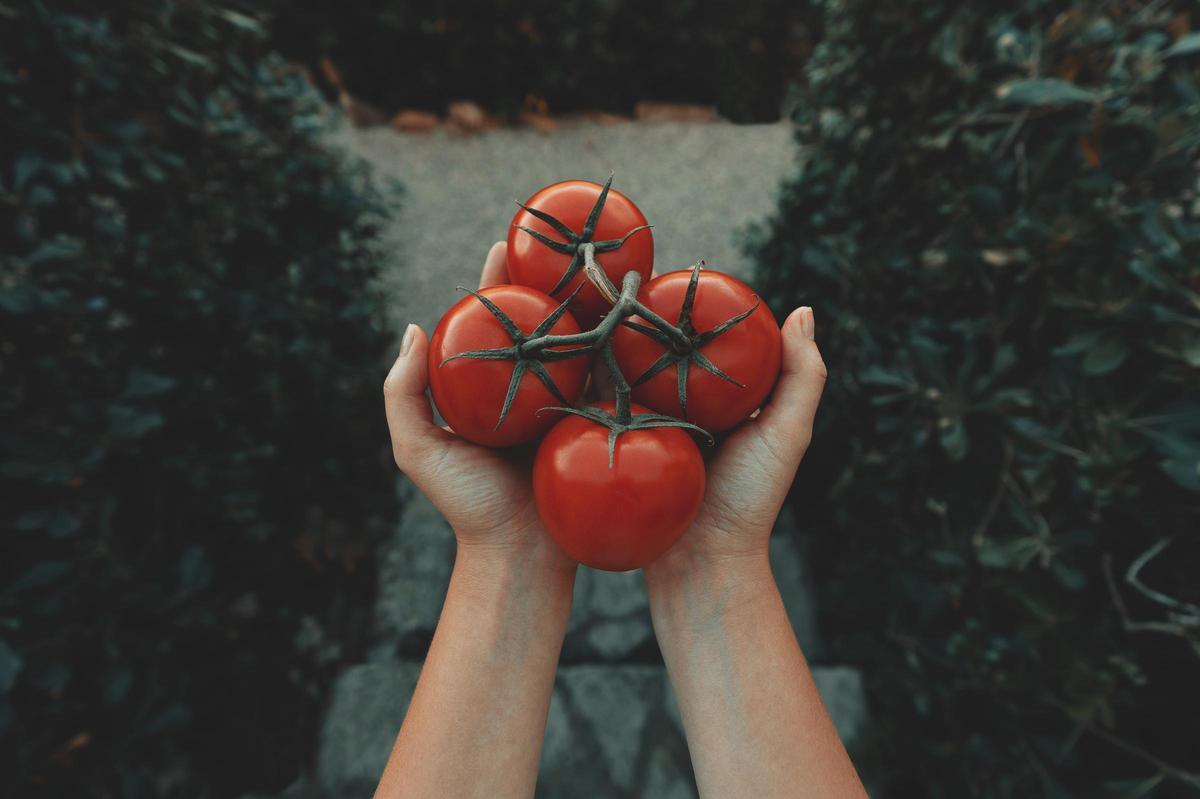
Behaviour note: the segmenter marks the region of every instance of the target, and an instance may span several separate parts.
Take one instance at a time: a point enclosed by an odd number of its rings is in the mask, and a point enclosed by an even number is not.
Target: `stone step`
[[[538,797],[695,797],[696,789],[678,710],[662,665],[582,664],[560,667],[551,704],[539,772]],[[416,661],[364,664],[347,669],[337,680],[322,732],[318,756],[318,787],[328,796],[370,795],[382,771],[419,675],[420,663]],[[855,669],[834,666],[813,668],[814,678],[844,740],[851,748],[865,731],[866,713],[861,677]]]

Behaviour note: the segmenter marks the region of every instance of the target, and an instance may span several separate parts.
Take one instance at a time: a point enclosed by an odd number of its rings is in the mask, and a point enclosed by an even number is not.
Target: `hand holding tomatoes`
[[[655,590],[665,584],[667,592],[679,576],[689,574],[711,574],[714,568],[728,573],[730,564],[750,564],[766,567],[768,544],[773,526],[812,437],[813,427],[827,372],[815,340],[815,323],[811,307],[794,310],[782,327],[782,374],[763,412],[729,434],[706,464],[707,486],[704,500],[688,533],[668,553],[646,568],[647,585]]]
[[[477,445],[436,424],[427,391],[430,381],[429,341],[418,325],[409,325],[400,353],[384,384],[385,407],[395,462],[405,472],[452,526],[461,552],[469,550],[489,559],[499,557],[558,573],[574,572],[575,565],[545,533],[534,504],[529,466],[501,451]],[[506,284],[505,247],[502,242],[491,249],[480,282],[480,289]]]
[[[507,250],[507,285],[490,286],[461,299],[440,321],[426,358],[433,399],[454,433],[454,447],[465,446],[464,439],[491,447],[514,446],[544,438],[534,459],[532,493],[526,479],[506,484],[525,512],[532,503],[543,527],[570,557],[596,568],[622,570],[646,566],[669,550],[696,518],[716,525],[726,520],[706,513],[706,496],[720,499],[714,507],[728,514],[741,500],[706,484],[704,461],[690,434],[728,430],[746,422],[772,390],[781,368],[781,337],[770,311],[748,286],[730,276],[700,268],[663,275],[642,285],[652,269],[653,241],[644,216],[628,198],[611,188],[612,178],[604,186],[579,180],[555,184],[532,196],[513,220]],[[755,421],[735,432],[712,466],[725,472],[733,462],[750,475],[763,464],[741,460],[772,441],[757,434],[780,423]],[[590,365],[602,359],[615,387],[615,402],[580,405]],[[778,481],[757,476],[749,496]],[[722,483],[736,484],[737,475],[725,474]],[[496,460],[483,465],[495,473]]]

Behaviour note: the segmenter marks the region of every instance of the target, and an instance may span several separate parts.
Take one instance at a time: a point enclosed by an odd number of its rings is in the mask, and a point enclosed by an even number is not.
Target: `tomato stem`
[[[629,425],[631,421],[631,387],[621,371],[609,340],[604,343],[603,354],[606,365],[614,381],[616,420],[622,425]]]
[[[583,270],[586,278],[610,304],[616,305],[619,300],[616,288],[603,270],[595,261],[595,244],[589,241],[580,245],[580,250],[583,256],[584,262]]]

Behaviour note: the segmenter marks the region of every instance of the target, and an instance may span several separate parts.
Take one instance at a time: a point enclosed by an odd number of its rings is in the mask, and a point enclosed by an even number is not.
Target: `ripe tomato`
[[[664,357],[673,349],[628,326],[617,327],[612,343],[618,364],[633,388],[632,399],[661,413],[684,419],[714,433],[736,426],[761,405],[776,381],[781,368],[781,332],[768,307],[740,280],[714,270],[700,270],[688,325],[681,325],[693,343],[693,352],[687,356]],[[693,272],[686,270],[665,274],[647,283],[638,297],[642,303],[669,322],[678,323]],[[713,337],[711,332],[757,305],[752,313]],[[682,370],[686,383],[686,409],[680,407],[678,379]],[[639,384],[635,382],[653,367],[662,369]],[[628,321],[644,325],[649,324],[634,315]],[[709,367],[722,371],[729,379],[712,372]]]
[[[533,365],[508,359],[447,358],[471,351],[513,348],[514,339],[495,315],[475,296],[467,295],[449,309],[439,322],[430,343],[428,362],[432,397],[439,411],[455,433],[479,444],[500,447],[533,440],[554,424],[563,414],[554,412],[536,413],[542,407],[576,403],[582,394],[588,373],[589,359],[583,356]],[[522,339],[534,331],[560,304],[542,292],[522,286],[504,285],[480,290],[479,294],[494,303],[519,329]],[[546,331],[556,335],[568,335],[580,332],[580,327],[568,311]],[[520,368],[521,372],[517,390],[501,424],[497,426],[514,373]],[[543,367],[563,396],[557,398],[536,374]]]
[[[539,514],[549,533],[570,557],[593,568],[618,572],[643,567],[667,551],[688,528],[699,509],[705,489],[705,470],[699,449],[688,433],[676,426],[629,430],[617,436],[611,468],[609,462],[609,429],[588,419],[570,414],[553,427],[539,446],[533,468],[534,496]],[[612,414],[615,404],[606,401],[595,406]],[[648,409],[633,405],[633,414],[648,413]]]
[[[584,226],[606,187],[586,180],[569,180],[547,186],[533,195],[516,214],[508,233],[507,266],[512,283],[533,287],[563,300],[582,282],[587,283],[571,305],[572,312],[584,327],[593,327],[612,305],[587,281],[582,270],[583,258],[577,247],[584,241],[592,241],[596,247],[595,259],[616,287],[620,288],[624,275],[631,270],[638,270],[646,281],[653,267],[653,237],[650,228],[631,232],[647,224],[646,218],[632,201],[618,191],[609,189],[594,229],[589,233]],[[525,209],[532,209],[555,218],[561,225],[555,226]],[[550,239],[557,248],[542,241],[522,228],[527,228]],[[561,279],[570,272],[571,276],[564,284]],[[624,243],[618,244],[626,234],[630,234]]]

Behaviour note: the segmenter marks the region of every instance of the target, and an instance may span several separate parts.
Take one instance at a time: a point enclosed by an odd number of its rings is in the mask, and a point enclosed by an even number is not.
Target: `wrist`
[[[671,632],[703,629],[739,612],[750,612],[779,596],[770,565],[766,545],[760,549],[754,549],[735,554],[704,554],[688,549],[668,553],[645,569],[646,584],[652,620],[658,635]]]
[[[464,583],[476,590],[493,595],[497,592],[516,594],[535,593],[551,598],[565,596],[569,599],[572,595],[577,566],[544,533],[540,539],[518,544],[459,539],[455,558],[454,571]]]

